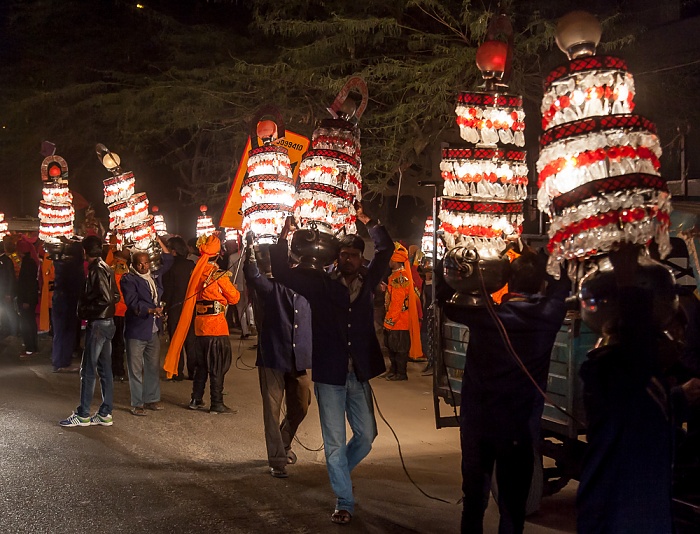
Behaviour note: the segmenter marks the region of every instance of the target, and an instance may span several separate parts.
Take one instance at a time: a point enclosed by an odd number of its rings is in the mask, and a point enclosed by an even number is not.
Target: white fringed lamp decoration
[[[120,157],[101,144],[97,144],[96,151],[99,160],[114,176],[103,180],[104,201],[109,211],[109,229],[116,235],[117,247],[132,247],[148,253],[152,261],[157,261],[160,254],[156,231],[154,227],[154,218],[149,213],[149,201],[145,192],[135,193],[135,180],[133,172],[123,172],[120,166]]]
[[[241,238],[242,235],[240,231],[234,228],[225,228],[225,241],[239,242]]]
[[[8,230],[8,224],[4,219],[4,213],[0,213],[0,240],[4,238],[9,233]]]
[[[158,206],[153,206],[151,210],[153,215],[154,227],[155,231],[158,236],[163,236],[168,234],[167,227],[163,215],[161,215]]]
[[[352,120],[353,116],[359,120],[367,104],[368,95],[365,81],[358,77],[352,77],[346,83],[329,109],[334,118],[322,120],[313,134],[311,148],[305,155],[300,165],[295,214],[303,227],[313,222],[321,229],[336,233],[343,230],[347,233],[356,233],[354,203],[361,200],[362,181],[361,176],[360,130]],[[355,108],[355,104],[347,98],[352,89],[358,89],[363,99],[359,107]]]
[[[44,183],[42,191],[42,200],[39,206],[39,238],[46,243],[57,244],[61,242],[61,238],[71,238],[75,232],[73,226],[75,213],[72,203],[72,196],[68,188],[68,167],[66,161],[60,156],[52,155],[44,159],[41,168],[41,176]]]
[[[668,232],[670,208],[670,196],[665,182],[659,173],[661,149],[654,124],[641,116],[633,114],[635,89],[633,78],[622,59],[609,56],[596,56],[595,51],[601,34],[599,22],[589,13],[574,12],[560,19],[557,29],[557,43],[570,59],[569,63],[553,70],[545,80],[545,91],[541,107],[544,130],[538,162],[538,208],[549,215],[551,222],[549,230],[550,273],[558,272],[558,264],[568,259],[581,259],[609,252],[615,242],[646,244],[656,238],[662,258],[670,251]]]
[[[435,230],[433,218],[432,216],[428,216],[425,223],[424,232],[421,241],[421,251],[426,258],[433,259],[433,235]],[[444,244],[441,239],[437,239],[437,259],[439,260],[443,258],[445,250]]]
[[[197,238],[204,236],[208,236],[213,234],[216,229],[213,224],[211,217],[207,216],[207,209],[208,209],[206,205],[201,205],[199,209],[200,209],[201,215],[198,217],[196,225],[196,234]]]
[[[241,188],[241,194],[243,218],[242,230],[244,236],[252,230],[256,244],[273,244],[284,224],[286,218],[294,212],[294,196],[295,190],[288,150],[282,146],[272,144],[279,136],[284,137],[284,124],[278,110],[272,106],[265,106],[258,111],[257,117],[260,118],[264,115],[275,115],[277,122],[270,120],[254,120],[255,131],[251,133],[251,140],[261,138],[264,146],[257,146],[249,151],[247,174]]]
[[[489,39],[480,46],[475,57],[485,83],[485,92],[461,92],[458,96],[456,110],[461,138],[475,146],[467,148],[446,148],[442,150],[441,175],[445,181],[439,216],[441,229],[448,249],[461,246],[476,250],[482,259],[496,259],[504,253],[508,241],[521,235],[523,219],[523,202],[527,195],[527,177],[526,152],[515,148],[524,145],[524,116],[521,97],[507,94],[504,80],[508,62],[509,46],[506,42]],[[510,24],[505,18],[497,18],[491,24],[505,24],[511,33]]]

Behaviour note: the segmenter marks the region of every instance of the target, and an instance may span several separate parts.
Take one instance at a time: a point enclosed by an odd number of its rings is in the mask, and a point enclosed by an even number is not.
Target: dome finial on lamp
[[[575,58],[595,55],[597,46],[599,44],[602,33],[600,22],[595,16],[585,11],[573,11],[560,18],[557,24],[555,36],[556,42],[558,46],[567,56],[570,60]]]

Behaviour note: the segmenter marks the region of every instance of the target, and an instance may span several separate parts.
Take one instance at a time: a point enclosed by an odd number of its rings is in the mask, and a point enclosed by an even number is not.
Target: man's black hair
[[[174,236],[169,239],[167,243],[168,248],[174,250],[177,254],[179,256],[186,258],[189,252],[187,244],[182,237]]]
[[[546,259],[544,256],[530,252],[526,252],[514,260],[511,264],[511,274],[508,285],[509,291],[519,293],[533,294],[539,292],[546,275]]]
[[[103,249],[103,240],[98,236],[92,235],[87,237],[82,241],[82,245],[85,252],[88,257],[93,258],[101,257]]]
[[[188,247],[190,247],[196,251],[198,250],[197,243],[198,238],[196,237],[189,239],[187,242]]]
[[[350,248],[359,250],[363,255],[365,247],[365,243],[363,239],[359,235],[355,234],[348,234],[343,237],[340,241],[340,249],[346,248]]]

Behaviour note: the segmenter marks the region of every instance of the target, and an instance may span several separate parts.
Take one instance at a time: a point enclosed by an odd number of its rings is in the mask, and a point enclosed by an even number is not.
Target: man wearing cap
[[[208,236],[203,236],[197,241],[200,256],[190,278],[179,322],[171,340],[164,366],[168,378],[178,374],[178,365],[181,352],[191,321],[194,309],[196,313],[195,322],[195,359],[192,397],[189,408],[195,410],[204,409],[203,397],[207,379],[209,376],[211,401],[209,412],[215,414],[235,412],[223,404],[223,388],[225,375],[230,368],[232,355],[226,312],[227,306],[238,303],[240,294],[230,280],[230,273],[219,269],[216,261],[221,245],[217,234]]]
[[[373,314],[373,291],[384,275],[394,249],[392,240],[385,228],[369,218],[358,204],[357,219],[365,224],[375,244],[375,256],[365,272],[362,268],[364,241],[357,235],[347,235],[341,240],[336,271],[330,274],[314,269],[291,269],[288,262],[287,235],[292,222],[289,218],[276,245],[270,247],[272,271],[276,280],[302,295],[308,300],[312,311],[312,377],[318,404],[327,468],[331,485],[337,497],[336,506],[330,520],[338,524],[349,523],[354,512],[354,499],[350,473],[370,451],[377,431],[369,380],[384,372],[385,366],[380,346],[375,333]],[[352,439],[346,443],[346,416],[353,433]]]
[[[390,364],[390,370],[385,379],[392,381],[402,381],[407,380],[407,365],[409,354],[415,359],[423,355],[420,341],[419,310],[418,297],[416,293],[409,263],[408,250],[397,242],[390,263],[392,270],[387,282],[387,290],[385,294],[384,343],[389,352]]]

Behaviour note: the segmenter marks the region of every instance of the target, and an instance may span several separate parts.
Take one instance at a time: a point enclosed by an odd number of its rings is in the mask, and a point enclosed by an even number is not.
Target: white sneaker
[[[111,414],[107,415],[108,416],[103,416],[96,412],[89,420],[91,425],[112,426],[113,424],[113,418]]]

